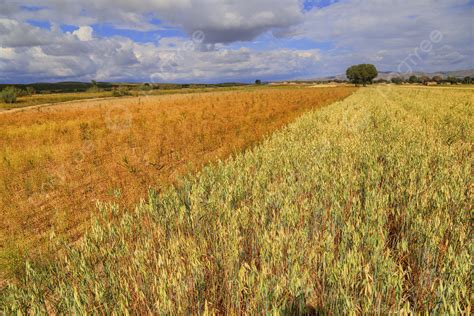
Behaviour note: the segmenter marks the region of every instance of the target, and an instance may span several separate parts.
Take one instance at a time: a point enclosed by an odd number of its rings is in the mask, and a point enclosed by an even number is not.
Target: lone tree
[[[261,85],[262,84],[261,80],[257,79],[255,82],[256,85]]]
[[[362,84],[366,87],[366,84],[371,84],[373,79],[374,79],[378,76],[378,72],[375,66],[371,64],[360,64],[358,65],[354,65],[347,69],[346,74],[347,78],[353,83],[357,85]]]

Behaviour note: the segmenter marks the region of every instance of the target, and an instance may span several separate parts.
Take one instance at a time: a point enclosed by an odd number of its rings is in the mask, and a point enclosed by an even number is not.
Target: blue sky
[[[313,78],[344,73],[347,67],[356,63],[373,63],[382,71],[430,71],[473,69],[473,16],[474,0],[418,0],[414,2],[394,0],[273,0],[248,1],[194,0],[89,0],[80,1],[66,0],[0,0],[0,82],[25,82],[79,80],[169,82],[208,82],[270,80]]]

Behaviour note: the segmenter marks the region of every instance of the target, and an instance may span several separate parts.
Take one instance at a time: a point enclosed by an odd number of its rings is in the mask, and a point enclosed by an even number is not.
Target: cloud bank
[[[372,62],[382,70],[396,70],[406,57],[418,50],[419,57],[413,65],[413,70],[431,71],[473,68],[473,2],[466,0],[418,0],[414,2],[394,0],[357,0],[314,2],[295,0],[227,1],[217,0],[94,0],[73,1],[69,0],[0,0],[0,82],[18,82],[76,80],[207,82],[265,80],[320,76],[342,73],[349,64],[361,62]],[[420,51],[419,46],[428,41],[433,30],[442,34],[442,40],[433,44],[429,50]],[[140,33],[157,35],[155,40],[140,41]],[[107,33],[98,32],[104,26],[113,31]]]

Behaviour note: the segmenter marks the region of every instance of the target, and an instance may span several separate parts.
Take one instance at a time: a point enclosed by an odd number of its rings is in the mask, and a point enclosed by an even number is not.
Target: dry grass
[[[355,90],[351,88],[329,89],[260,89],[256,91],[245,91],[135,98],[84,102],[79,105],[60,105],[17,113],[0,115],[0,220],[2,255],[9,260],[20,250],[39,246],[53,229],[57,234],[65,234],[74,239],[81,235],[87,219],[96,208],[96,200],[118,203],[122,206],[129,207],[145,196],[150,186],[159,190],[165,185],[173,183],[177,176],[197,169],[208,162],[224,158],[255,144],[265,136],[291,121],[305,111],[323,106],[350,95]]]
[[[18,97],[16,103],[11,104],[7,104],[0,101],[0,111],[5,110],[28,107],[42,104],[57,103],[79,100],[110,97],[112,96],[112,92],[81,92],[77,93],[65,93],[43,94],[37,94],[32,96],[28,96]]]
[[[60,103],[93,99],[104,99],[113,97],[112,91],[100,91],[96,92],[86,92],[64,93],[38,94],[27,96],[18,97],[16,103],[8,104],[0,100],[0,113],[9,110],[15,110],[22,109],[34,106],[55,104]],[[208,92],[230,91],[253,90],[258,90],[269,87],[257,86],[231,86],[229,87],[198,87],[174,89],[157,89],[148,91],[134,90],[130,90],[130,95],[137,97],[177,94],[188,94]],[[270,87],[274,89],[282,89],[295,88],[297,87]]]

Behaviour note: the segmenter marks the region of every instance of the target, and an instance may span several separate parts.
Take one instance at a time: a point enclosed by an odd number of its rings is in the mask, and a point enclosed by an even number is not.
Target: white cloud
[[[54,37],[52,33],[42,33],[40,29],[33,27],[29,25],[12,19],[2,18],[0,16],[0,47],[28,47],[40,45],[48,44],[54,41]]]
[[[88,41],[92,40],[93,36],[92,37],[93,32],[93,28],[89,26],[82,26],[71,34],[77,36],[79,40],[84,41]]]
[[[407,1],[391,0],[354,0],[339,2],[327,7],[315,9],[307,13],[305,17],[305,22],[298,26],[297,34],[302,37],[307,37],[317,41],[331,41],[336,49],[327,55],[326,61],[334,66],[329,70],[334,71],[338,64],[343,68],[352,63],[366,61],[375,63],[386,69],[393,70],[409,55],[419,51],[423,41],[430,41],[430,34],[434,31],[439,31],[442,35],[442,40],[438,43],[434,43],[429,53],[420,53],[421,57],[414,66],[421,70],[448,70],[454,67],[473,68],[473,7],[468,0],[446,0],[442,1],[428,0]],[[447,56],[446,49],[450,50],[452,59],[447,58],[440,64],[440,56]]]
[[[174,26],[184,29],[189,35],[198,30],[205,32],[206,36],[206,42],[213,43],[219,42],[228,43],[239,40],[250,40],[263,33],[273,29],[286,28],[302,21],[301,0],[268,0],[250,1],[194,0],[117,0],[113,1],[107,0],[21,0],[10,0],[9,11],[0,15],[4,15],[24,20],[31,19],[38,19],[49,20],[57,23],[79,25],[91,25],[97,23],[110,23],[119,28],[125,28],[141,30],[151,30],[159,28],[150,23],[151,18],[159,18],[166,26]],[[28,12],[12,9],[12,3],[41,7],[33,12]]]
[[[220,44],[212,50],[202,50],[190,40],[182,38],[165,38],[156,44],[148,43],[142,44],[123,37],[101,38],[93,37],[91,27],[82,27],[71,33],[61,33],[54,28],[50,30],[36,28],[16,21],[13,26],[27,29],[39,37],[49,40],[33,44],[28,46],[26,42],[0,50],[0,81],[83,80],[87,81],[92,79],[114,81],[130,80],[151,81],[209,81],[246,80],[251,77],[263,79],[275,76],[284,76],[289,73],[304,73],[315,66],[320,58],[320,53],[316,50],[303,50],[281,49],[269,51],[257,51],[244,47],[232,49]],[[8,43],[13,43],[7,33],[4,37]]]

